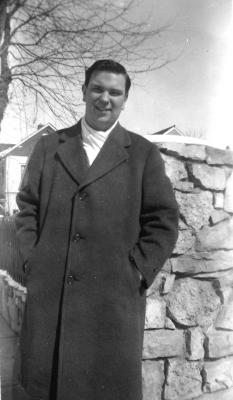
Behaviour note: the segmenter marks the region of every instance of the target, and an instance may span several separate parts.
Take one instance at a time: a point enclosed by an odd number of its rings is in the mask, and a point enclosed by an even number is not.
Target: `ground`
[[[1,371],[0,375],[1,383],[1,391],[0,400],[13,400],[12,391],[13,387],[17,388],[20,394],[21,390],[18,384],[18,371],[15,372],[15,361],[16,353],[18,342],[18,337],[9,327],[3,318],[0,315],[0,361]],[[21,396],[22,400],[25,398],[23,392],[22,392]]]

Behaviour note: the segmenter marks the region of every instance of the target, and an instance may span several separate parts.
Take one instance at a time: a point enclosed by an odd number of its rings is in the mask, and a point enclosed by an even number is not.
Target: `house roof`
[[[177,125],[173,125],[169,127],[156,132],[151,135],[171,135],[169,134],[175,135],[173,134],[181,136],[185,135],[175,126]]]
[[[1,152],[0,153],[0,158],[3,158],[10,155],[19,156],[25,156],[29,157],[35,145],[41,136],[44,136],[56,131],[54,130],[56,130],[54,126],[50,124],[46,124],[18,143],[7,149]]]
[[[14,146],[16,144],[4,143],[0,143],[0,154],[2,151],[6,151],[5,150],[10,148]]]
[[[161,130],[154,133],[152,134],[155,135],[163,135],[164,134],[172,128],[176,127],[174,126],[176,125],[173,125],[169,127]]]

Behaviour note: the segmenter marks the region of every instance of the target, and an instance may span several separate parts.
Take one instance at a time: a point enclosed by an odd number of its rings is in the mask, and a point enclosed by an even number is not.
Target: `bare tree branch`
[[[98,58],[114,58],[119,61],[125,60],[132,72],[142,72],[160,68],[175,59],[174,56],[164,54],[159,48],[150,48],[150,39],[158,39],[158,43],[169,28],[170,24],[165,24],[152,28],[148,23],[148,19],[138,22],[133,19],[131,12],[135,4],[135,0],[125,0],[123,7],[111,0],[21,0],[1,0],[0,7],[0,59],[2,68],[0,78],[0,94],[4,100],[0,102],[0,124],[8,102],[9,85],[18,98],[20,93],[34,100],[38,108],[48,109],[61,119],[61,114],[66,118],[74,119],[80,102],[76,95],[80,88],[83,78],[84,68]]]
[[[204,139],[206,138],[206,133],[205,129],[201,128],[199,129],[189,129],[185,131],[184,136],[195,137],[195,138]]]

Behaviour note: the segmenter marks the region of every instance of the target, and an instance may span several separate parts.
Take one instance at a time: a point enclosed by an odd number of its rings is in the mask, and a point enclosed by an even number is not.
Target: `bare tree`
[[[206,133],[205,129],[202,128],[198,129],[193,129],[189,128],[191,129],[186,130],[184,134],[186,136],[193,137],[201,139],[206,139]]]
[[[134,66],[134,72],[156,69],[161,67],[171,60],[170,56],[155,50],[149,48],[150,38],[160,38],[162,33],[167,31],[168,25],[163,25],[153,30],[147,21],[140,22],[132,16],[132,10],[135,5],[134,0],[122,0],[117,2],[108,0],[0,0],[0,124],[3,118],[8,102],[16,97],[27,98],[36,105],[35,110],[42,108],[52,111],[61,120],[68,115],[74,118],[80,101],[76,95],[83,80],[83,69],[96,59],[110,57]]]

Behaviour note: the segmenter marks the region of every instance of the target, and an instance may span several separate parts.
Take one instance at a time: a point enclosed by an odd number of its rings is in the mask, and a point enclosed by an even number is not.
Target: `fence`
[[[0,269],[6,270],[15,281],[23,285],[24,283],[24,276],[22,271],[20,258],[16,235],[15,218],[14,216],[8,216],[0,218]]]

